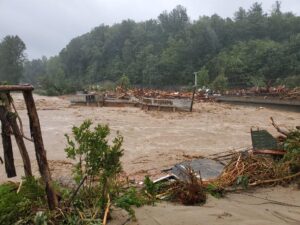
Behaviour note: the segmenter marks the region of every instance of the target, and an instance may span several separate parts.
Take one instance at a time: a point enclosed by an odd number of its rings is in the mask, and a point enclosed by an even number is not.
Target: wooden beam
[[[283,155],[287,153],[286,151],[282,150],[275,150],[266,149],[262,150],[253,150],[253,154],[264,154],[279,155]]]
[[[6,117],[7,113],[7,111],[5,107],[4,106],[0,106],[0,117],[2,126],[1,126],[3,150],[4,154],[5,169],[7,174],[8,179],[9,178],[14,177],[16,176],[16,172],[14,162],[14,158],[13,154],[12,145],[10,134],[10,127]]]
[[[3,92],[12,91],[30,91],[34,90],[34,87],[33,86],[28,84],[29,85],[0,85],[0,91],[5,91]]]
[[[51,210],[55,209],[58,205],[58,202],[56,194],[54,189],[52,185],[52,181],[45,150],[44,147],[42,135],[40,127],[40,124],[35,104],[32,94],[31,90],[27,91],[24,91],[23,94],[28,112],[29,119],[30,125],[31,135],[34,141],[35,151],[39,169],[41,176],[44,181],[46,185],[46,191],[49,209]]]

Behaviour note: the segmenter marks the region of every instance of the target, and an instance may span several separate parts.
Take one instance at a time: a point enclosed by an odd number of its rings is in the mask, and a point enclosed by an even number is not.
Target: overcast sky
[[[241,6],[247,9],[252,5],[255,0],[0,0],[0,41],[7,35],[18,35],[25,43],[27,47],[26,53],[29,59],[38,58],[44,55],[48,57],[56,55],[72,38],[90,31],[93,28],[103,23],[110,25],[129,18],[137,21],[141,21],[156,17],[164,10],[170,11],[179,4],[187,8],[188,14],[193,21],[203,15],[211,15],[215,13],[223,17],[232,17],[234,12]],[[298,15],[300,11],[300,0],[282,0],[282,11],[291,11]],[[270,12],[275,0],[261,0],[263,7],[266,12]]]

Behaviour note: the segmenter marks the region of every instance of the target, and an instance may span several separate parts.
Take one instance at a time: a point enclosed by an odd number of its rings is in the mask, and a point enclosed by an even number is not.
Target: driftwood
[[[300,172],[298,172],[298,173],[287,176],[281,178],[266,180],[257,181],[253,183],[250,183],[249,186],[254,186],[270,183],[274,183],[279,181],[292,179],[297,177],[300,176]]]
[[[277,150],[265,149],[263,150],[255,150],[254,149],[253,154],[263,154],[278,155],[283,155],[287,153],[286,151],[282,150]]]
[[[58,201],[57,196],[54,189],[52,185],[52,181],[48,163],[46,155],[46,150],[45,152],[40,125],[40,124],[36,108],[32,94],[31,90],[27,91],[23,91],[23,94],[25,101],[28,113],[30,126],[31,135],[34,141],[35,151],[39,169],[41,175],[43,180],[44,180],[46,187],[46,191],[48,202],[49,207],[51,210],[55,209],[58,205]]]
[[[6,108],[2,105],[1,107],[0,105],[0,117],[2,126],[1,126],[3,150],[4,154],[5,169],[7,174],[8,179],[9,178],[14,177],[16,176],[16,172],[14,162],[14,158],[13,154],[11,138],[10,133],[10,126],[6,116],[8,112],[7,112]]]
[[[272,124],[277,131],[282,134],[286,136],[288,136],[289,132],[285,130],[284,130],[281,128],[275,123],[273,118],[271,116],[270,119],[272,123]]]

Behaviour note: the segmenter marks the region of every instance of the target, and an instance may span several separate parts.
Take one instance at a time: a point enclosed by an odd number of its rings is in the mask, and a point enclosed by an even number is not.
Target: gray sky
[[[211,15],[216,13],[223,17],[232,17],[234,12],[241,6],[247,9],[252,5],[255,0],[0,0],[0,41],[7,35],[18,35],[25,43],[27,47],[26,53],[29,59],[38,58],[44,55],[48,57],[58,54],[59,52],[72,38],[90,31],[93,28],[103,23],[110,25],[129,18],[137,21],[141,21],[156,17],[164,10],[170,11],[177,5],[182,5],[187,8],[188,14],[193,21],[202,15]],[[299,15],[300,9],[300,0],[282,0],[282,11],[291,11]],[[275,0],[257,0],[262,3],[265,11],[269,13]]]

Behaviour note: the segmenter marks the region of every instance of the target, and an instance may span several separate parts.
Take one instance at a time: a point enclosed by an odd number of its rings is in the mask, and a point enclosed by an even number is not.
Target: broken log
[[[281,128],[275,123],[273,118],[271,116],[270,118],[271,122],[275,129],[280,133],[286,136],[288,136],[289,132],[285,130],[284,130]]]
[[[252,183],[249,184],[249,186],[255,186],[269,183],[273,183],[281,181],[286,180],[292,179],[297,177],[300,176],[300,172],[287,176],[281,178],[266,180],[256,181]]]
[[[282,150],[276,150],[268,149],[264,149],[262,150],[253,150],[253,154],[263,154],[278,155],[283,155],[287,153],[286,151]]]
[[[31,135],[34,141],[35,151],[39,169],[42,178],[46,185],[46,192],[48,201],[49,209],[51,210],[55,209],[58,205],[58,201],[57,196],[52,185],[52,181],[48,163],[45,150],[44,147],[42,135],[40,127],[40,124],[35,104],[31,90],[27,91],[23,91],[23,94],[25,101],[28,113],[29,121],[30,125]]]
[[[7,112],[6,108],[2,105],[0,107],[0,118],[2,126],[1,126],[3,150],[4,156],[5,169],[7,174],[8,179],[9,178],[14,177],[16,176],[16,172],[14,162],[14,158],[13,154],[12,145],[10,134],[10,126],[8,121],[6,117],[7,113]]]

